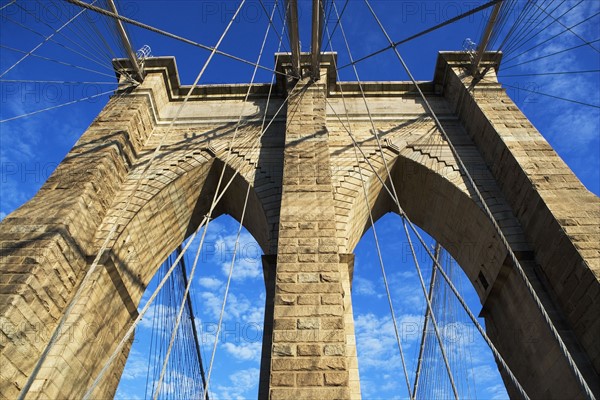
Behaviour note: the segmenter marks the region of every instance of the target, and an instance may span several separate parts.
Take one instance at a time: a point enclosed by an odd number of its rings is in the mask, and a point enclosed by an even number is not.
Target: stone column
[[[281,205],[277,261],[274,286],[273,323],[269,395],[270,399],[340,399],[359,398],[358,375],[351,311],[349,273],[348,268],[352,257],[340,257],[336,240],[334,203],[332,191],[329,150],[325,116],[325,84],[302,79],[293,86],[288,104],[284,159],[282,200]]]

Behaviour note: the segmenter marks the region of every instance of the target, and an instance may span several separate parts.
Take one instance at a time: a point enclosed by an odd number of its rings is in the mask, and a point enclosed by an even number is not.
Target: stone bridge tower
[[[269,107],[266,102],[269,85],[253,85],[248,103],[242,102],[248,85],[215,85],[195,88],[172,128],[168,128],[189,87],[180,85],[174,58],[146,59],[146,76],[140,87],[115,94],[37,194],[0,224],[0,397],[17,398],[39,360],[43,357],[26,398],[81,398],[136,315],[141,296],[160,264],[197,226],[208,211],[221,170],[234,180],[211,217],[227,213],[240,220],[246,191],[251,190],[244,224],[261,245],[267,297],[259,398],[360,399],[351,296],[354,248],[368,225],[369,211],[362,193],[361,167],[374,218],[396,209],[374,173],[385,175],[385,158],[402,206],[411,219],[440,242],[461,265],[480,297],[488,333],[531,398],[575,398],[584,396],[479,202],[410,82],[364,82],[371,115],[384,145],[381,151],[376,144],[357,82],[337,82],[333,66],[335,54],[323,54],[319,80],[278,81]],[[485,81],[475,82],[464,67],[469,63],[466,53],[440,52],[433,81],[420,84],[481,191],[588,382],[600,382],[600,199],[587,190],[503,91],[495,76],[500,58],[487,53],[482,63],[489,68]],[[72,309],[56,344],[45,353],[51,335],[111,229],[115,231],[100,264]],[[125,349],[94,392],[99,399],[113,396],[128,353]],[[346,113],[357,141],[375,170],[362,158],[357,163],[346,128]],[[239,114],[244,119],[230,157],[226,154]],[[281,72],[290,66],[290,56],[281,55],[276,66]],[[261,116],[275,120],[261,138]],[[151,163],[153,152],[162,140],[162,149]],[[517,394],[504,375],[510,394]]]

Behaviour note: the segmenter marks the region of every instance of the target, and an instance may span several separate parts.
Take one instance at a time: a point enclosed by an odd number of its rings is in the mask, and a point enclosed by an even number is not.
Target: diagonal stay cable
[[[542,27],[537,29],[540,24],[549,19],[549,15],[545,15],[543,19],[534,26],[529,29],[526,34],[521,37],[507,48],[505,52],[507,54],[511,54],[542,33],[547,31],[549,27],[555,23],[555,21],[551,21]],[[571,4],[569,8],[556,17],[555,16],[555,20],[558,20],[564,16],[568,14],[574,10],[581,4],[586,0],[580,0],[575,4]],[[552,10],[548,13],[551,15],[563,5],[567,0],[562,0],[560,4],[558,5]]]
[[[238,231],[236,237],[234,251],[230,265],[229,273],[224,295],[216,333],[210,360],[208,373],[206,393],[207,393],[210,385],[210,378],[216,353],[219,335],[221,329],[230,285],[236,256],[239,244],[239,241],[250,194],[250,185],[248,185],[246,191],[244,202],[243,211],[240,219]],[[276,115],[271,120],[267,125],[266,120],[275,80],[275,74],[272,74],[269,90],[261,124],[261,133],[258,138],[253,144],[256,145],[261,142],[262,137],[274,120]],[[281,50],[283,36],[286,26],[286,22],[283,22],[281,35],[279,35],[279,42],[276,55]],[[291,90],[283,103],[286,104],[292,93]],[[277,58],[280,56],[276,56],[276,60],[275,64],[277,64]],[[277,8],[277,0],[274,9]],[[250,152],[251,153],[255,146],[253,146]],[[255,73],[258,71],[255,68]]]
[[[111,90],[99,93],[89,96],[75,100],[63,103],[45,108],[31,112],[8,118],[0,120],[0,124],[26,117],[27,117],[41,113],[81,102],[94,99],[114,92],[114,90]]]
[[[242,58],[222,51],[212,47],[191,40],[157,28],[121,15],[115,14],[99,7],[93,6],[80,0],[64,0],[71,3],[91,10],[109,17],[115,18],[130,24],[185,43],[214,53],[249,65],[256,66],[261,69],[284,76],[290,76],[287,74],[280,71],[260,65],[256,65],[251,61]]]
[[[33,53],[46,43],[51,39],[63,29],[71,23],[82,14],[86,11],[86,9],[82,10],[62,25],[51,34],[33,48],[17,61],[7,69],[0,74],[0,79],[13,69],[18,66],[21,62],[29,57]]]
[[[21,400],[25,398],[50,351],[58,340],[65,324],[76,304],[85,291],[89,281],[90,281],[110,243],[119,226],[119,222],[125,211],[129,206],[143,179],[158,156],[161,151],[167,137],[191,96],[194,89],[197,85],[217,51],[227,32],[230,24],[228,28],[224,31],[216,45],[213,49],[196,78],[189,91],[179,106],[168,127],[161,138],[159,143],[141,172],[140,178],[136,181],[133,189],[127,198],[124,206],[118,210],[118,214],[116,220],[101,246],[93,261],[60,319],[49,341],[35,365],[20,393],[19,400]],[[106,370],[106,364],[102,371],[102,375]],[[100,377],[98,377],[95,384],[97,385]],[[88,391],[88,397],[92,391]],[[240,1],[243,4],[245,0]]]
[[[391,172],[381,144],[377,129],[375,126],[362,84],[359,77],[357,69],[352,56],[347,38],[342,24],[340,20],[340,31],[344,40],[356,79],[357,79],[360,92],[368,115],[371,126],[379,151],[380,151],[386,174],[390,182],[392,182]],[[451,383],[455,398],[458,399],[458,395],[454,381],[453,375],[447,359],[446,352],[443,345],[435,319],[432,314],[432,322],[435,328],[436,334],[448,376]],[[394,185],[391,185],[394,201],[399,204],[399,200]],[[406,377],[409,393],[410,395],[410,385],[407,374]],[[336,6],[334,1],[333,6],[334,10],[339,17]],[[429,308],[432,305],[428,303]],[[389,44],[392,44],[391,39]],[[394,46],[394,50],[397,51],[397,50]],[[370,7],[367,1],[367,5]]]
[[[513,74],[505,75],[500,72],[499,71],[498,78],[513,77],[536,76],[540,76],[563,75],[572,75],[577,74],[596,73],[600,73],[600,68],[595,70],[590,70],[568,71],[557,71],[547,72],[533,73]]]
[[[100,382],[108,368],[120,353],[127,341],[133,333],[137,325],[145,315],[165,284],[168,282],[169,278],[188,249],[199,231],[204,227],[205,231],[207,229],[206,224],[209,218],[205,216],[195,231],[190,236],[186,245],[167,271],[146,303],[121,340],[117,345],[115,349],[106,362],[104,366],[90,387],[82,398],[85,400],[89,399],[95,388]]]
[[[539,91],[511,85],[510,84],[502,83],[503,86],[509,87],[514,89],[521,90],[532,93],[532,94],[536,94],[572,103],[589,107],[596,108],[600,109],[600,105],[596,105],[576,100],[550,94]],[[498,83],[492,80],[482,79],[482,81],[493,83]]]
[[[150,306],[156,296],[152,296],[148,301],[148,302],[140,312],[138,318],[134,321],[105,364],[104,368],[100,372],[94,384],[97,385],[111,363],[115,360],[119,353],[133,333],[137,325]],[[289,94],[284,100],[266,126],[264,126],[264,119],[266,115],[263,118],[263,128],[259,136],[250,151],[251,152],[260,144],[260,140],[264,134],[270,127],[286,104],[289,98]],[[217,198],[216,203],[219,202],[235,178],[240,172],[236,169],[233,175],[229,179],[228,183],[223,189]],[[164,278],[159,285],[156,290],[158,292],[175,268],[175,264],[179,263],[179,257],[174,263],[173,267],[166,273]],[[188,239],[190,243],[199,231],[205,224],[208,217],[206,216],[202,223],[197,229],[192,236]],[[186,245],[183,250],[181,257],[187,250],[188,246]],[[272,84],[274,79],[274,74],[272,78]],[[91,395],[91,390],[87,392]],[[269,94],[270,97],[271,90]]]
[[[278,2],[275,2],[266,30],[261,46],[256,64],[243,102],[243,106],[238,119],[236,127],[231,139],[225,163],[223,166],[213,201],[210,208],[209,217],[216,206],[217,195],[223,180],[225,170],[228,163],[242,120],[245,105],[247,104],[258,69],[257,67],[260,63],[271,26],[271,20],[274,14]],[[198,263],[200,252],[204,242],[206,229],[202,236],[190,274],[190,277],[185,289],[184,300],[179,307],[177,316],[163,364],[154,397],[154,400],[158,398],[168,363],[171,352],[181,320],[185,304],[185,300],[189,294],[190,289]],[[215,349],[213,349],[213,356],[210,363],[207,378],[207,382],[204,393],[208,393],[208,385],[210,378]],[[239,239],[239,235],[241,231],[242,224],[240,221],[240,227],[237,238],[230,274],[233,270],[233,264],[237,250],[237,246]],[[228,27],[232,24],[244,3],[242,0]],[[228,279],[225,295],[224,302],[225,303],[227,295],[229,289],[230,279]],[[247,195],[242,214],[242,219],[245,214],[248,197]]]
[[[494,227],[508,253],[511,260],[546,323],[577,380],[586,395],[591,399],[595,398],[585,379],[581,373],[573,358],[549,316],[536,292],[506,238],[503,232],[465,165],[459,153],[454,146],[451,140],[413,76],[404,60],[399,53],[397,49],[395,49],[397,57],[419,93],[428,112],[434,120],[437,126],[447,143],[458,164],[461,171],[464,174],[475,193],[491,223]],[[374,15],[381,28],[390,42],[391,40],[385,29],[375,14]],[[518,388],[526,398],[525,393],[517,382]],[[428,254],[432,255],[427,247]],[[507,371],[511,376],[512,374],[508,369]]]
[[[82,70],[95,73],[101,75],[112,78],[116,77],[114,74],[110,74],[84,67],[59,60],[43,56],[36,54],[31,54],[30,56],[35,58],[39,58],[48,61]],[[1,44],[0,43],[0,48],[4,48],[8,50],[23,54],[27,54],[27,52],[25,51]]]
[[[379,263],[386,292],[394,330],[394,332],[401,359],[401,362],[408,392],[409,398],[413,398],[411,391],[410,385],[404,352],[400,336],[392,299],[380,247],[368,196],[366,189],[360,161],[358,157],[357,148],[360,148],[357,143],[353,140],[354,153],[357,164],[364,196],[367,207],[369,211],[369,218],[373,232],[375,242],[378,256]],[[348,126],[348,131],[353,138],[348,110],[342,88],[340,87],[340,92]],[[341,16],[337,9],[334,0],[332,0],[332,7],[337,16],[337,22],[336,26],[339,26],[341,31],[345,38],[343,27],[341,23]],[[331,35],[327,26],[326,29],[329,39],[329,44],[331,48]],[[337,70],[336,60],[333,58],[334,68]],[[348,53],[352,61],[350,50],[348,47]],[[363,154],[361,148],[361,152],[366,159],[369,159]],[[328,102],[330,106],[332,105]]]
[[[10,2],[5,5],[1,7],[0,6],[0,11],[1,11],[13,4],[16,3],[16,0],[11,0]]]
[[[517,59],[521,56],[542,45],[562,35],[572,29],[583,24],[588,21],[600,15],[600,12],[596,12],[596,13],[588,17],[566,29],[562,30],[562,31],[538,43],[517,55],[509,58],[503,62],[507,63],[513,60]],[[505,69],[513,67],[514,65],[509,67],[505,67]],[[587,42],[582,45],[588,45],[589,43]]]
[[[27,25],[2,14],[1,17],[15,25],[36,35],[44,39],[43,43],[47,40],[57,45],[100,66],[105,69],[112,71],[109,63],[97,56],[99,55],[79,43],[72,40],[61,31],[58,31],[59,34],[81,49],[80,51],[59,41],[53,37],[48,38],[46,35],[35,29]],[[17,4],[26,13],[34,18],[39,18],[34,14]],[[44,24],[55,33],[53,35],[57,33],[55,29],[50,24]],[[72,25],[68,25],[69,28]],[[83,53],[87,53],[87,55]]]
[[[441,28],[470,16],[490,7],[504,0],[492,0],[471,10],[429,28],[399,41],[394,42],[385,47],[360,58],[350,63],[344,65],[338,68],[340,70],[363,61],[367,59],[403,44]]]
[[[511,380],[519,390],[524,399],[529,399],[510,369],[487,335],[484,329],[479,323],[458,291],[447,276],[440,272],[463,308],[471,320],[490,348],[498,362],[507,373]],[[369,166],[374,175],[390,197],[394,198],[392,193],[377,170],[372,164],[367,156],[359,145],[357,148]],[[399,210],[400,216],[405,218],[423,246],[427,247],[426,243],[420,236],[414,225],[404,211],[400,204],[396,204]],[[344,129],[350,137],[353,143],[357,142],[350,130],[345,125],[329,101],[327,103],[331,110],[338,119]],[[429,257],[433,260],[438,270],[441,268],[440,264],[435,262],[435,257],[428,251]]]
[[[511,69],[512,68],[533,62],[560,54],[580,48],[600,41],[600,39],[598,39],[588,42],[571,47],[564,49],[548,54],[543,55],[529,60],[503,67],[503,70]]]
[[[74,85],[78,84],[101,85],[113,85],[113,86],[118,84],[117,82],[95,81],[72,81],[50,80],[45,80],[23,79],[0,79],[0,83],[40,83],[57,84]]]
[[[333,47],[331,44],[332,39],[340,23],[341,19],[341,18],[344,14],[349,3],[349,0],[346,0],[339,14],[336,18],[336,21],[333,28],[329,34],[328,35],[328,40],[327,44],[322,48],[325,48],[330,47],[333,52]],[[331,3],[329,14],[327,18],[328,21],[331,13],[333,13],[333,7],[334,1],[332,0]]]

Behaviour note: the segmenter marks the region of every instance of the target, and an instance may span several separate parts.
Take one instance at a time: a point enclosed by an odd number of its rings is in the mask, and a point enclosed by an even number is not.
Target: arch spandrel
[[[212,157],[207,151],[199,151],[192,155],[188,153],[170,154],[146,172],[148,177],[138,185],[127,213],[128,221],[115,236],[111,248],[111,252],[116,260],[125,260],[123,266],[143,290],[161,263],[184,240],[192,234],[209,211],[223,167],[226,166],[219,194],[231,179],[231,183],[212,213],[211,220],[223,214],[228,214],[240,221],[246,193],[250,185],[247,209],[243,224],[254,237],[265,252],[270,248],[271,232],[260,196],[240,172],[235,175],[234,168],[216,157]],[[126,190],[127,186],[135,189],[135,177],[132,181],[125,184],[123,194],[124,198],[116,200],[112,211],[107,217],[96,239],[97,246],[101,245],[108,228],[118,215],[130,192]],[[125,265],[133,261],[134,265]]]

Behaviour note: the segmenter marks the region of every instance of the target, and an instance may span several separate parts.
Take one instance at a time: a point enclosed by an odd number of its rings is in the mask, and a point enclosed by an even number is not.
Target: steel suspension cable
[[[600,41],[600,39],[597,39],[590,42],[586,42],[575,46],[558,51],[535,58],[525,61],[507,66],[502,69],[505,70],[513,68],[536,61],[546,58],[550,57],[567,52],[568,51],[574,50]]]
[[[160,390],[173,344],[177,333],[185,303],[186,302],[182,302],[179,308],[177,318],[172,333],[171,338],[163,364],[156,391],[155,392],[154,400],[157,400]],[[242,107],[235,130],[232,136],[224,165],[223,166],[215,194],[219,191],[224,175],[240,125],[241,125],[244,107]],[[184,298],[188,296],[196,269],[200,253],[205,237],[207,230],[205,230],[202,236],[190,274],[190,277],[185,289],[185,294]],[[264,49],[271,26],[270,22],[277,5],[276,1],[271,16],[269,20],[259,53],[256,65],[260,64]],[[247,103],[258,68],[255,66],[247,92],[244,99],[244,105]],[[230,21],[222,37],[224,37],[236,18],[241,9],[244,4],[244,0],[242,0],[239,5],[234,15]],[[208,383],[209,385],[216,344],[217,340],[215,338],[215,346],[209,367],[207,378],[207,383],[205,389],[205,394],[208,394]],[[216,205],[217,196],[215,195],[209,211],[209,218]],[[223,309],[226,301],[230,281],[229,277],[227,284],[225,293]],[[238,234],[233,258],[235,261],[235,255],[237,251],[237,244],[239,240],[239,232]],[[245,214],[248,197],[247,195],[242,214],[243,217]],[[232,263],[230,274],[233,270],[233,260]],[[242,222],[240,222],[240,231],[241,233]],[[216,338],[219,336],[217,330]]]
[[[525,399],[529,399],[527,396],[498,351],[495,348],[495,347],[475,317],[471,312],[460,294],[445,274],[442,275],[449,285],[451,289],[461,305],[465,310],[471,320],[476,326],[478,330],[494,354],[494,355],[498,361],[506,371],[511,380],[520,391]],[[349,135],[353,143],[362,155],[364,159],[372,170],[374,175],[389,195],[394,199],[394,196],[367,156],[358,144],[351,132],[343,123],[331,103],[327,101],[327,104],[338,119],[344,129]],[[411,227],[416,234],[423,246],[427,246],[425,243],[416,230],[416,229],[398,202],[397,204],[400,215],[404,217],[409,223]],[[432,254],[428,252],[429,257],[435,261]],[[438,262],[437,265],[437,269],[441,268]]]
[[[7,69],[4,72],[0,73],[0,79],[21,63],[21,62],[27,58],[38,49],[50,40],[64,28],[74,21],[77,18],[87,10],[82,10],[57,29],[51,34],[29,51],[21,58]]]
[[[94,99],[114,92],[114,90],[110,90],[82,98],[64,103],[63,103],[45,108],[31,112],[12,117],[0,120],[0,124],[26,117],[27,117],[41,113],[77,103]]]
[[[104,76],[114,78],[114,74],[112,75],[95,70],[84,67],[69,63],[59,60],[43,56],[36,54],[31,54],[30,56],[35,58],[39,58],[48,61],[82,70],[98,74]],[[27,54],[27,52],[22,50],[13,48],[5,45],[0,44],[0,48],[2,48],[23,54]]]
[[[519,42],[528,35],[544,21],[543,14],[542,10],[545,12],[554,2],[556,0],[552,0],[543,8],[539,7],[536,3],[535,5],[540,11],[535,14],[535,18],[533,22],[531,17],[527,24],[523,24],[520,29],[518,29],[514,36],[510,40],[502,50],[507,54],[511,46]],[[539,18],[542,17],[542,19]]]
[[[248,185],[245,196],[243,209],[239,224],[238,230],[234,247],[234,251],[230,265],[227,283],[226,284],[221,310],[210,361],[207,380],[208,384],[207,389],[205,393],[208,393],[208,388],[210,384],[210,378],[215,358],[219,335],[221,328],[225,310],[226,303],[234,267],[240,237],[242,229],[250,193],[250,185]],[[261,133],[254,144],[258,143],[275,118],[275,115],[265,127],[265,124],[275,79],[275,74],[272,74],[269,90],[261,124]],[[281,35],[279,35],[279,42],[277,52],[278,54],[280,50],[283,42],[283,34],[285,30],[286,23],[284,20]],[[269,30],[267,27],[267,30],[261,51],[263,50]],[[284,103],[285,105],[291,94],[291,90]],[[252,79],[253,80],[258,69],[255,69]],[[277,2],[276,0],[273,12],[277,7]],[[260,60],[261,56],[260,54],[258,59]]]
[[[459,399],[458,393],[447,355],[445,350],[433,308],[429,295],[422,276],[421,270],[415,250],[408,230],[406,226],[406,222],[403,218],[403,226],[409,245],[419,280],[427,306],[427,310],[429,311],[429,318],[433,326],[435,335],[437,339],[447,373],[455,399]]]
[[[413,393],[416,400],[418,392],[418,385],[421,369],[423,362],[423,353],[425,349],[426,336],[428,328],[429,318],[430,312],[431,312],[430,308],[426,307],[423,326],[422,334],[420,342],[418,358],[413,387]],[[436,279],[436,265],[437,264],[433,263],[428,293],[428,297],[431,301],[433,298],[433,292]],[[439,260],[440,250],[440,245],[436,241],[435,251],[434,255],[438,261]]]
[[[541,95],[547,97],[553,98],[559,100],[576,104],[594,108],[600,108],[600,105],[597,105],[576,100],[546,93],[535,90],[525,88],[511,85],[510,84],[502,83],[502,85],[507,87],[532,93]],[[497,83],[498,82],[491,80],[484,79],[481,81],[493,83]]]
[[[422,99],[427,111],[435,121],[437,127],[444,137],[462,172],[467,178],[470,185],[475,192],[488,218],[494,227],[508,253],[511,260],[546,323],[577,380],[586,395],[591,399],[595,398],[585,379],[577,366],[565,344],[545,309],[535,290],[531,284],[524,270],[512,249],[483,196],[462,160],[462,158],[456,149],[432,108],[397,49],[395,49],[397,57],[419,93],[419,95]],[[390,43],[391,40],[376,14],[373,14],[383,32]],[[525,394],[524,390],[518,385],[524,396]],[[440,271],[444,277],[445,275],[444,271]],[[431,256],[431,253],[427,247],[427,251]],[[369,0],[364,0],[367,4]]]
[[[542,45],[569,31],[568,29],[565,29],[560,32],[533,46],[517,55],[507,59],[505,63],[511,62],[509,61],[517,59],[521,56]],[[568,28],[572,29],[600,15],[600,11],[594,14],[575,24]],[[514,67],[512,66],[508,67],[505,67],[505,69]],[[588,45],[589,43],[587,42],[582,45]]]
[[[395,336],[401,358],[401,362],[405,378],[409,398],[414,399],[413,395],[411,391],[406,362],[400,336],[388,282],[377,234],[368,196],[366,190],[360,162],[357,151],[357,144],[353,139],[355,157],[357,164],[366,205],[369,212],[369,218],[373,232],[380,267],[388,301],[388,305],[390,310]],[[349,118],[348,109],[346,105],[343,90],[340,85],[340,91],[348,125],[348,131],[352,137],[351,130],[351,124]],[[332,7],[336,13],[337,17],[336,27],[339,23],[340,30],[343,35],[344,31],[341,22],[341,16],[338,12],[334,0],[332,0]],[[331,46],[331,36],[327,27],[325,27],[329,38],[329,43]],[[334,68],[337,70],[336,60],[334,58]],[[349,48],[347,53],[352,57]],[[382,151],[382,158],[384,156]]]
[[[96,35],[90,35],[89,30],[89,25],[95,26],[93,23],[80,26],[76,23],[68,27],[69,31],[82,40],[86,45],[85,47],[74,41],[65,35],[62,35],[72,43],[77,45],[92,56],[95,56],[104,53],[105,59],[100,61],[108,62],[110,66],[111,59],[110,55],[107,53],[105,48],[100,48],[96,43],[96,38],[101,36],[100,32],[96,32]],[[68,10],[65,3],[61,0],[58,4],[56,0],[51,0],[51,4],[55,4],[58,9],[63,11],[66,14],[68,14]],[[49,12],[58,20],[61,19],[48,7]],[[35,1],[45,10],[44,5],[38,0]],[[81,20],[75,21],[80,22]]]
[[[194,89],[202,77],[208,65],[217,51],[228,30],[228,27],[223,33],[197,76],[189,91],[178,108],[168,127],[161,138],[158,145],[143,169],[140,178],[136,181],[133,189],[129,195],[124,206],[118,210],[116,221],[107,235],[91,265],[60,319],[58,324],[53,333],[50,340],[38,360],[31,374],[20,392],[19,399],[24,399],[50,351],[58,339],[65,323],[75,306],[77,301],[86,288],[88,282],[97,268],[101,258],[107,249],[109,244],[117,230],[119,224],[118,222],[122,217],[125,211],[129,206],[143,179],[160,152],[168,135],[184,108],[192,94]],[[108,364],[107,363],[101,372],[102,376],[105,372]],[[98,384],[100,376],[95,381],[94,386]],[[89,389],[85,397],[92,395]],[[241,0],[242,5],[246,0]]]
[[[371,53],[356,60],[352,63],[345,64],[337,69],[340,70],[363,61],[376,55],[384,52],[390,49],[395,48],[400,45],[422,36],[470,16],[488,8],[504,0],[492,0],[471,10],[461,14],[413,35],[399,41],[394,42],[389,45]]]
[[[17,0],[11,0],[10,2],[5,5],[1,7],[0,6],[0,11],[1,11],[13,4],[16,3]]]
[[[507,49],[507,53],[511,53],[515,51],[520,48],[528,42],[550,27],[555,22],[551,21],[543,27],[536,32],[532,34],[532,33],[540,24],[548,19],[549,15],[546,15],[536,26],[531,28],[528,32],[529,36],[526,35],[519,40],[519,42],[513,44],[513,46]],[[560,14],[556,19],[558,20],[572,11],[578,7],[585,0],[579,0],[577,3],[571,6],[565,11]],[[567,0],[562,0],[560,4],[548,13],[551,15],[563,5]]]
[[[99,381],[109,364],[116,358],[117,354],[122,348],[128,338],[132,335],[136,325],[137,325],[155,297],[156,296],[150,298],[144,309],[140,313],[140,318],[133,322],[132,327],[127,332],[107,362],[104,369],[101,372],[97,379]],[[263,128],[259,136],[250,150],[251,153],[260,144],[260,140],[264,134],[269,128],[284,107],[290,97],[288,95],[277,110],[266,126],[264,124],[266,113],[263,117]],[[218,203],[235,178],[239,174],[239,170],[235,170],[234,174],[230,177],[228,182],[223,189],[217,198],[216,203]],[[167,274],[156,289],[156,294],[164,284],[164,282],[168,279],[174,268],[174,267],[167,272]],[[197,229],[192,236],[188,239],[190,243],[209,217],[205,217],[201,225]],[[270,97],[275,75],[273,75],[268,100]],[[188,245],[185,246],[182,255],[187,251]],[[179,263],[179,258],[175,261]]]
[[[550,26],[552,22],[541,29],[532,35],[532,34],[542,23],[548,19],[548,14],[539,21],[533,26],[529,27],[520,35],[516,38],[508,45],[504,51],[505,54],[510,54],[514,50],[519,48],[533,37],[539,34],[543,30]],[[562,0],[559,4],[550,11],[549,12],[550,15],[560,8],[567,0]],[[569,12],[568,10],[567,12],[558,17],[559,18]],[[584,0],[580,0],[578,4],[582,2]]]
[[[50,38],[49,41],[65,49],[107,69],[113,71],[107,64],[105,60],[97,57],[99,56],[86,47],[66,36],[62,31],[58,31],[58,34],[66,39],[81,50],[77,50],[74,48],[66,45],[54,38]],[[46,35],[24,24],[3,15],[2,17],[16,25],[37,35],[45,39],[47,38]],[[27,14],[34,18],[38,17],[19,4],[16,5],[23,10]],[[44,21],[41,21],[44,25],[54,32],[56,30],[52,26]],[[70,30],[71,26],[69,23],[68,27]],[[76,20],[77,23],[80,20]],[[84,51],[87,55],[83,53]]]
[[[534,73],[512,74],[506,75],[502,74],[502,70],[498,75],[498,76],[503,78],[508,77],[513,77],[536,76],[541,76],[564,75],[584,74],[591,73],[600,73],[600,68],[595,70],[590,70],[568,71],[562,71]]]
[[[127,23],[156,33],[168,37],[205,50],[213,52],[217,54],[252,66],[256,66],[261,69],[284,76],[289,76],[288,74],[260,65],[256,65],[252,62],[209,46],[185,38],[132,19],[124,16],[115,14],[111,12],[95,6],[93,6],[80,0],[64,0],[71,3],[110,17],[115,18]]]
[[[209,219],[205,216],[203,220],[198,227],[190,237],[181,254],[180,253],[160,282],[155,290],[146,303],[121,340],[117,345],[115,349],[104,365],[100,372],[92,384],[83,397],[84,400],[88,400],[106,372],[108,368],[120,353],[123,347],[134,331],[136,327],[153,303],[154,300],[160,292],[163,286],[167,283],[169,278],[177,266],[177,265],[193,241],[200,229],[202,229]]]

